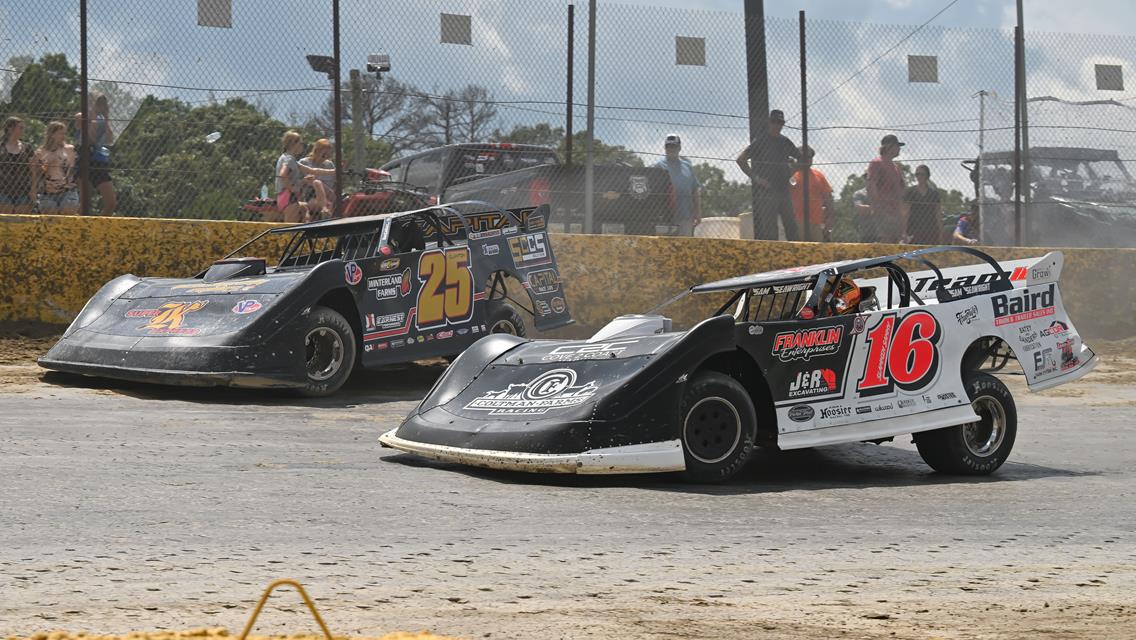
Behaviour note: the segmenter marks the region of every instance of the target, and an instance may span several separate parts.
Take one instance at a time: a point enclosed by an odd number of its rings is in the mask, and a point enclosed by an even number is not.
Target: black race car
[[[465,202],[401,213],[341,219],[276,228],[263,233],[193,278],[141,278],[128,274],[110,281],[93,297],[39,364],[47,369],[138,381],[206,386],[291,387],[311,396],[329,395],[341,387],[356,364],[369,368],[424,358],[457,355],[487,333],[525,334],[524,322],[507,298],[506,279],[515,278],[528,294],[532,308],[513,302],[533,314],[538,331],[572,323],[548,233],[548,206],[503,211],[483,202]],[[272,267],[265,258],[247,256],[279,254]]]

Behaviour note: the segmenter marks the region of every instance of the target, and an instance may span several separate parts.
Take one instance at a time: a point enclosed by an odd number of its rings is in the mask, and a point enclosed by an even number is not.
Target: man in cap
[[[787,239],[798,240],[799,236],[789,196],[791,165],[790,159],[800,160],[800,150],[781,132],[786,121],[782,110],[771,110],[767,134],[752,141],[736,158],[737,164],[746,175],[750,176],[760,193],[757,204],[759,208],[754,214],[755,235],[761,236],[760,226],[763,221],[780,219]]]
[[[679,235],[692,237],[694,228],[701,219],[700,184],[689,160],[680,156],[681,146],[680,136],[672,133],[666,136],[664,144],[665,156],[656,163],[655,167],[667,170],[670,177],[672,204]]]
[[[867,188],[870,213],[862,219],[861,239],[865,242],[899,243],[906,226],[903,210],[903,199],[905,188],[904,178],[895,160],[904,145],[894,134],[888,134],[882,138],[878,156],[869,163],[867,175]]]

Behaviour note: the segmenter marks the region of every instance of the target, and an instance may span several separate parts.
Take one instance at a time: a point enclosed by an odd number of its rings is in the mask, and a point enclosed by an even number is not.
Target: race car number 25
[[[886,315],[868,332],[866,337],[869,349],[864,372],[856,387],[862,397],[890,393],[897,387],[905,391],[913,391],[924,388],[934,379],[940,366],[941,359],[938,346],[942,335],[941,327],[932,314],[922,311],[917,311],[898,319],[896,315]]]
[[[422,254],[419,261],[418,278],[424,283],[418,294],[416,323],[419,329],[465,322],[471,319],[473,308],[473,277],[468,246],[443,250],[430,251]]]

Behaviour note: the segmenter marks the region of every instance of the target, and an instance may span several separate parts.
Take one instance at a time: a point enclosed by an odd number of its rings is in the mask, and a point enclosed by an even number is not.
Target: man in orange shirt
[[[831,223],[835,215],[835,211],[832,188],[823,173],[811,166],[814,153],[811,148],[801,147],[799,168],[790,179],[790,195],[793,205],[795,219],[805,241],[825,241],[829,239]],[[808,169],[809,216],[808,237],[804,237],[804,182],[802,172]]]

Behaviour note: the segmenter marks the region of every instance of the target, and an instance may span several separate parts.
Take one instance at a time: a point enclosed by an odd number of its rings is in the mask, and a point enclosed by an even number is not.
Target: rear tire
[[[756,434],[756,415],[750,396],[738,381],[724,374],[711,371],[704,371],[691,376],[684,389],[679,412],[681,439],[686,468],[683,475],[686,480],[697,483],[709,483],[722,482],[732,477],[745,466],[753,453]]]
[[[307,380],[305,386],[299,389],[300,394],[309,397],[325,397],[333,394],[341,388],[352,372],[356,357],[356,338],[349,322],[339,313],[332,309],[321,306],[313,306],[306,319],[302,345]]]
[[[1016,438],[1017,415],[1015,402],[1008,388],[995,376],[980,372],[971,372],[964,380],[968,395],[979,420],[971,423],[914,434],[915,443],[923,460],[937,472],[960,475],[987,475],[998,469],[1008,458]]]
[[[501,300],[487,300],[486,305],[486,319],[487,333],[504,333],[521,337],[526,337],[526,331],[523,319],[517,310],[509,304]]]

